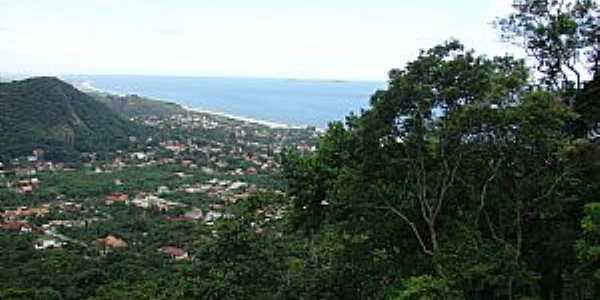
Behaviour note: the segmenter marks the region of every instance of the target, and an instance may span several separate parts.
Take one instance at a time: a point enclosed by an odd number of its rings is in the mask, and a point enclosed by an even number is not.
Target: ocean
[[[268,122],[293,126],[314,126],[320,128],[326,128],[329,121],[342,120],[351,112],[359,112],[361,108],[368,107],[370,97],[376,90],[385,86],[385,82],[287,79],[228,78],[206,77],[170,77],[154,76],[68,75],[60,78],[75,84],[84,84],[107,92],[119,94],[135,94],[161,100],[174,102],[186,107],[195,109]]]

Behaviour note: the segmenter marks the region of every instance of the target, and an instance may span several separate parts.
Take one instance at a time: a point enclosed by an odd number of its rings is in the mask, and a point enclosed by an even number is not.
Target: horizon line
[[[343,78],[325,77],[303,77],[279,76],[243,75],[206,75],[160,74],[146,74],[124,73],[52,73],[34,72],[30,73],[12,72],[0,72],[0,78],[4,75],[9,76],[14,76],[30,78],[33,77],[49,77],[88,76],[104,76],[127,77],[159,77],[182,78],[202,78],[225,79],[253,79],[276,80],[303,81],[317,81],[358,82],[381,83],[386,83],[388,79]]]

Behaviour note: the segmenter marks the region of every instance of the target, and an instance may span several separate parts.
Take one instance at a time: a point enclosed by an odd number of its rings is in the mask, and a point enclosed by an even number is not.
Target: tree
[[[597,299],[600,294],[600,203],[594,201],[586,206],[585,216],[581,222],[581,227],[583,231],[582,238],[576,242],[576,246],[577,256],[580,263],[578,267],[578,275],[583,290],[582,294],[590,299]]]
[[[331,124],[314,154],[302,157],[287,156],[285,172],[293,202],[291,212],[292,219],[312,235],[334,231],[341,237],[340,245],[355,255],[346,258],[355,277],[361,276],[358,266],[364,269],[375,266],[364,261],[361,253],[378,253],[396,274],[391,276],[384,268],[372,270],[388,288],[403,284],[405,278],[432,275],[436,282],[452,283],[448,288],[459,289],[466,298],[509,298],[542,295],[548,300],[562,293],[562,278],[567,277],[574,256],[572,246],[577,234],[576,214],[582,203],[574,187],[580,175],[579,166],[567,158],[573,136],[564,128],[577,116],[553,92],[536,90],[527,85],[528,73],[523,61],[508,57],[488,58],[467,50],[456,40],[425,50],[402,70],[391,70],[388,88],[373,94],[370,108],[355,116],[348,117],[345,125],[338,123]],[[556,264],[543,264],[552,259]]]
[[[523,46],[527,53],[537,61],[537,70],[543,74],[542,82],[551,87],[568,87],[572,78],[575,77],[575,87],[577,91],[583,89],[580,65],[581,63],[596,77],[600,61],[600,11],[595,0],[516,0],[513,5],[515,12],[496,22],[501,31],[504,39]]]

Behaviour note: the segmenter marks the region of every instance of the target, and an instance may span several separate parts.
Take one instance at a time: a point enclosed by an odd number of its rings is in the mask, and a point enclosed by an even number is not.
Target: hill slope
[[[80,152],[102,152],[124,146],[127,142],[129,136],[138,136],[141,132],[140,127],[125,119],[94,98],[77,90],[72,86],[55,78],[47,77],[41,77],[6,83],[0,83],[0,159],[4,160],[15,157],[30,154],[33,148],[40,148],[46,150],[46,157],[55,160],[71,160],[77,158]]]
[[[154,100],[136,95],[119,96],[103,93],[91,92],[89,94],[101,102],[105,104],[110,108],[120,114],[128,118],[152,116],[161,117],[166,117],[177,114],[184,114],[185,110],[180,105],[173,103],[156,100]]]

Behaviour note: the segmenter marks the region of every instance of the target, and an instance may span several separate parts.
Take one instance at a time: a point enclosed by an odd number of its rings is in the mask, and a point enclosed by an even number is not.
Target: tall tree
[[[515,11],[508,16],[497,21],[503,37],[507,40],[523,46],[527,53],[537,61],[537,70],[543,74],[543,83],[551,87],[565,88],[574,79],[577,92],[583,88],[582,66],[586,67],[596,77],[600,61],[600,11],[595,0],[515,0],[513,6]]]

